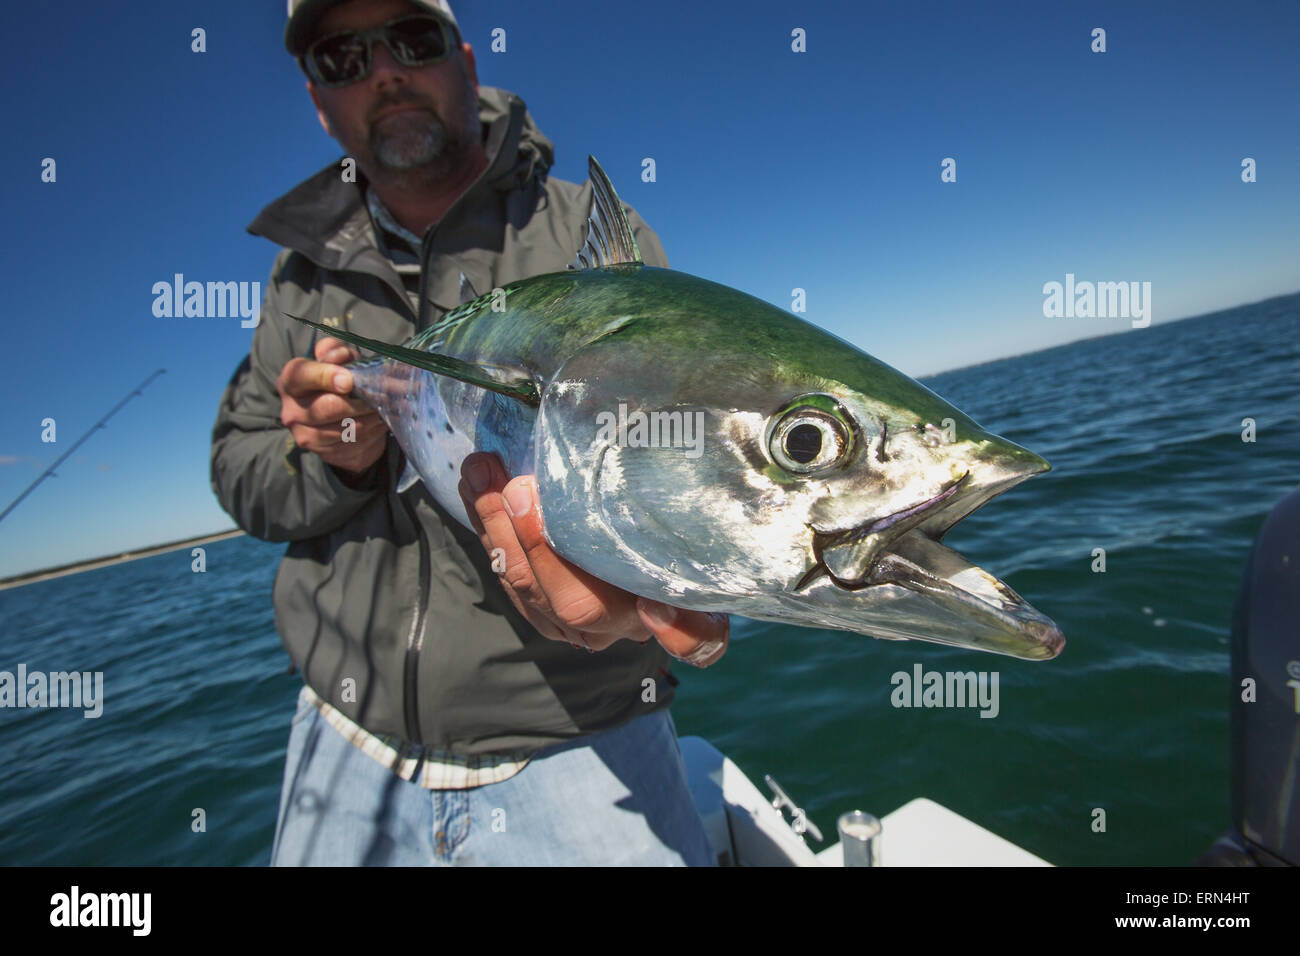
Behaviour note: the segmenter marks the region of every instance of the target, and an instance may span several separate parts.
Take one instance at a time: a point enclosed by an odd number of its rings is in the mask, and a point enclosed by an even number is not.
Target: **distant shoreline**
[[[240,529],[233,529],[226,531],[172,542],[49,568],[25,573],[0,580],[0,591],[15,587],[130,561],[188,547],[224,540],[245,534]]]

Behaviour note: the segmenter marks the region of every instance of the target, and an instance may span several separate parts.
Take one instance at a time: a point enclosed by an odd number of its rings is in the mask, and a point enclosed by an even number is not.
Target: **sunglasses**
[[[447,58],[454,48],[454,38],[448,25],[440,18],[424,15],[413,15],[396,19],[373,29],[364,31],[345,31],[323,37],[312,43],[303,56],[303,68],[310,78],[322,87],[338,87],[358,82],[369,75],[373,64],[372,45],[377,39],[383,43],[397,62],[406,67],[418,67],[432,64]]]

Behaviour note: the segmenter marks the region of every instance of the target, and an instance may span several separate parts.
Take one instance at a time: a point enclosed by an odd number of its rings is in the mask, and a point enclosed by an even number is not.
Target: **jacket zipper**
[[[429,593],[428,577],[431,560],[428,541],[413,504],[404,497],[402,502],[416,529],[420,543],[419,597],[408,638],[404,667],[404,717],[408,740],[418,746],[423,746],[423,741],[419,726],[418,689],[418,668]],[[423,322],[428,310],[426,283],[429,276],[427,265],[432,243],[439,226],[481,182],[494,166],[495,157],[489,157],[488,165],[474,182],[454,201],[441,218],[426,228],[421,247],[420,280],[418,284],[419,307],[414,322],[417,334],[428,325]]]
[[[419,543],[419,578],[418,597],[410,631],[408,637],[404,665],[404,693],[403,708],[407,740],[418,746],[424,745],[420,729],[418,697],[418,668],[429,595],[429,579],[431,559],[428,538],[420,521],[416,507],[410,496],[397,494],[411,520]],[[420,329],[425,279],[425,272],[422,261],[419,286],[420,307],[411,319],[418,335]],[[406,464],[406,455],[402,454],[404,468]]]
[[[428,538],[424,533],[414,506],[403,496],[399,496],[416,529],[419,542],[419,594],[415,612],[408,637],[404,668],[404,716],[408,740],[417,745],[423,744],[419,726],[418,691],[418,662],[423,639],[425,611],[428,600],[428,568],[430,560]]]
[[[418,668],[429,595],[429,578],[431,559],[428,538],[425,533],[415,506],[408,497],[394,491],[411,521],[419,542],[418,597],[408,636],[403,671],[403,717],[407,740],[417,746],[424,746],[420,729],[418,695]],[[411,320],[418,334],[420,328],[420,316],[418,310]],[[421,301],[423,298],[424,276],[422,266],[419,285]],[[405,284],[399,275],[405,301]],[[404,469],[407,462],[404,452],[401,457]]]

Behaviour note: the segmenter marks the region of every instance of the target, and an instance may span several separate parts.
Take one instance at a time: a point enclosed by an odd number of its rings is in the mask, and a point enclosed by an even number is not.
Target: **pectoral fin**
[[[451,357],[368,338],[343,329],[329,327],[288,313],[282,314],[313,327],[326,335],[340,339],[393,360],[465,382],[515,399],[535,407],[540,404],[540,393],[536,385],[521,368],[513,381],[504,381],[483,367]]]
[[[419,482],[421,479],[412,462],[408,459],[398,482],[396,489],[398,493],[405,492]]]

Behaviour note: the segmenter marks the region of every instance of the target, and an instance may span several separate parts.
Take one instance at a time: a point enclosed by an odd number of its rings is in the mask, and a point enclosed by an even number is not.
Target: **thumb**
[[[729,644],[729,616],[724,614],[681,609],[640,596],[637,601],[637,611],[642,621],[668,653],[678,660],[700,667],[707,667],[722,657]]]

